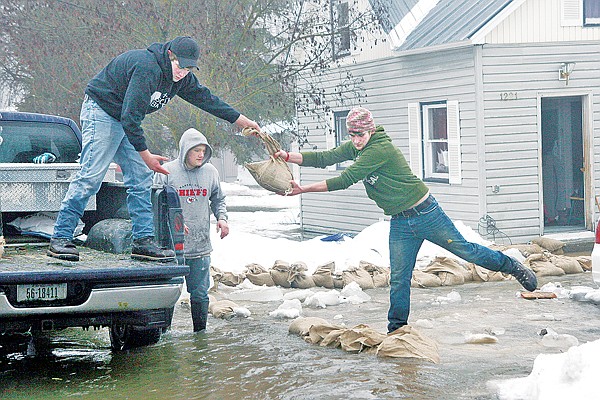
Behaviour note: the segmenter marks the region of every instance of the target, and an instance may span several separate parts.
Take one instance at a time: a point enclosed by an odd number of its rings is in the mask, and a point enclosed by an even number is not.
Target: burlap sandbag
[[[290,264],[290,271],[288,279],[292,288],[305,289],[316,287],[312,276],[307,273],[308,268],[306,264],[300,261]]]
[[[586,271],[591,271],[592,269],[592,264],[591,257],[589,256],[577,256],[576,259],[580,264],[583,270]]]
[[[358,267],[351,267],[342,272],[343,283],[343,287],[347,286],[350,282],[356,282],[363,290],[367,289],[371,289],[375,288],[372,276],[364,268]]]
[[[540,245],[535,243],[530,243],[532,244],[522,244],[503,246],[501,250],[502,251],[504,251],[510,249],[518,249],[520,252],[524,257],[528,257],[533,254],[535,254],[542,253],[545,249],[541,246]]]
[[[213,296],[209,296],[209,312],[214,318],[229,319],[235,317],[234,309],[239,308],[237,304],[232,301],[228,300],[218,300]]]
[[[282,148],[279,143],[269,135],[265,133],[252,128],[246,128],[242,131],[244,135],[256,135],[260,137],[266,145],[267,151],[270,156],[268,160],[250,163],[246,163],[245,166],[256,181],[260,186],[270,191],[277,193],[283,193],[287,194],[291,192],[292,188],[291,183],[293,176],[288,164],[280,158],[275,158],[271,156]]]
[[[334,325],[327,322],[322,324],[315,324],[310,327],[308,335],[305,337],[305,341],[314,344],[318,344],[322,346],[327,346],[332,345],[332,347],[339,347],[339,342],[337,339],[342,332],[346,328],[342,327],[344,326]]]
[[[343,274],[342,272],[334,272],[332,275],[334,286],[335,289],[341,289],[344,287],[344,283]]]
[[[583,269],[579,262],[578,262],[576,258],[562,255],[552,255],[549,260],[556,266],[560,268],[567,274],[571,274],[582,273]]]
[[[291,284],[288,280],[289,275],[290,271],[290,266],[287,262],[280,260],[276,260],[273,266],[269,271],[275,285],[285,288],[291,288]]]
[[[564,249],[565,243],[559,240],[554,239],[545,237],[539,237],[532,240],[531,242],[540,246],[554,254],[560,254],[558,255],[564,254]]]
[[[299,317],[294,319],[290,325],[288,329],[289,333],[298,335],[303,336],[307,336],[312,325],[327,325],[329,324],[325,319],[317,317]]]
[[[276,286],[271,276],[269,271],[260,265],[255,263],[250,264],[246,265],[245,275],[248,280],[255,285],[260,286]]]
[[[447,257],[436,256],[432,263],[422,270],[425,272],[436,274],[440,279],[443,287],[444,286],[460,285],[465,283],[465,276],[470,273],[454,259]]]
[[[471,272],[473,278],[472,280],[476,282],[493,282],[509,280],[511,278],[510,275],[504,274],[498,271],[492,271],[472,263],[468,263],[467,267]]]
[[[390,280],[390,272],[389,268],[385,268],[371,263],[366,261],[361,260],[359,263],[359,267],[364,268],[372,276],[374,287],[388,287]]]
[[[349,352],[367,352],[371,351],[375,352],[377,348],[387,336],[385,334],[378,332],[366,325],[361,324],[354,327],[355,328],[346,329],[339,337],[340,344],[342,349]]]
[[[438,287],[442,285],[440,278],[436,275],[431,273],[427,273],[420,270],[414,269],[411,281],[411,287],[419,287],[423,288],[434,287]]]
[[[405,325],[387,336],[378,347],[376,353],[378,356],[402,358],[418,358],[428,360],[438,364],[440,360],[437,343],[433,340],[423,335],[418,331],[409,325]]]
[[[560,276],[565,275],[565,271],[555,265],[549,261],[544,261],[538,260],[540,261],[531,261],[529,264],[531,268],[535,273],[538,277],[549,276]]]
[[[333,274],[335,270],[335,263],[333,261],[317,267],[315,271],[312,276],[314,282],[316,286],[332,289],[334,288]]]
[[[237,274],[230,272],[224,272],[216,267],[212,266],[210,268],[210,272],[216,287],[217,283],[222,283],[227,286],[233,287],[238,285],[242,283],[245,278],[244,274]]]

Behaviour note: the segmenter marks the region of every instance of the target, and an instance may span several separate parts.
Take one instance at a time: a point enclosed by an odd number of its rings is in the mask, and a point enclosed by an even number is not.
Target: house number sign
[[[513,100],[517,100],[517,92],[503,92],[501,93],[500,94],[500,100],[504,101]]]

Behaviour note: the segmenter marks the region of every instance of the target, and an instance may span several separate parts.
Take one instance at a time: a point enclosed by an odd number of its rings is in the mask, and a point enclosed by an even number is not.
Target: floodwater
[[[577,338],[580,344],[600,338],[599,305],[567,299],[526,300],[518,296],[520,286],[514,281],[508,281],[413,290],[411,320],[423,334],[437,341],[441,361],[437,365],[424,360],[383,358],[370,354],[356,354],[306,343],[299,337],[288,333],[290,320],[275,319],[269,315],[281,302],[237,302],[252,312],[250,318],[217,319],[209,317],[207,333],[193,334],[189,308],[185,301],[176,305],[172,327],[156,345],[123,352],[111,352],[107,330],[93,331],[71,329],[55,333],[34,353],[13,353],[0,359],[0,398],[5,399],[253,399],[496,399],[495,393],[487,383],[492,380],[520,377],[530,374],[536,356],[541,353],[559,353],[566,348],[544,346],[540,330],[550,328],[560,334],[569,334]],[[303,315],[321,317],[328,321],[350,327],[364,324],[385,333],[389,289],[366,290],[372,300],[356,305],[346,303],[322,309],[304,308]],[[555,281],[568,289],[579,285],[595,287],[590,272],[560,277],[540,278],[540,285]],[[498,342],[490,344],[469,344],[465,339],[470,334],[493,334]]]
[[[432,326],[419,328],[422,333],[438,341],[441,362],[437,365],[423,360],[382,358],[371,354],[356,354],[306,343],[300,337],[288,334],[289,320],[274,319],[267,314],[280,304],[249,302],[241,304],[252,312],[252,317],[227,320],[210,318],[207,333],[192,334],[189,307],[184,302],[177,305],[171,330],[164,335],[158,344],[125,352],[111,353],[107,331],[87,331],[72,329],[53,335],[36,357],[13,353],[0,361],[0,397],[4,399],[44,399],[67,398],[102,399],[373,399],[495,399],[494,391],[486,385],[489,380],[526,376],[530,373],[535,357],[541,353],[557,353],[566,349],[544,347],[539,331],[545,328],[575,336],[580,344],[600,338],[599,306],[569,299],[527,300],[517,297],[518,283],[509,281],[480,284],[471,283],[460,286],[413,290],[411,321],[428,320]],[[303,308],[304,316],[316,316],[350,327],[362,323],[385,333],[388,290],[383,289],[366,290],[372,300],[358,305],[343,304],[322,309]],[[590,272],[540,282],[561,282],[565,288],[581,285],[593,286]],[[492,344],[466,344],[465,337],[469,334],[495,334],[499,342]],[[454,290],[462,297],[458,302],[438,301]]]

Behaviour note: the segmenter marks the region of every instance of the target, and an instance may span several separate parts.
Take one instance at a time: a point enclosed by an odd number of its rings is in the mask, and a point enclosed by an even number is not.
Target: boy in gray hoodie
[[[155,173],[154,183],[161,185],[167,184],[175,188],[178,192],[185,221],[185,243],[184,252],[186,263],[190,268],[190,274],[186,278],[187,290],[190,294],[191,309],[194,332],[205,330],[207,319],[209,302],[208,295],[210,273],[210,254],[212,250],[210,238],[210,211],[218,219],[216,228],[222,239],[228,235],[227,213],[224,194],[221,188],[219,174],[216,168],[208,162],[212,155],[212,149],[204,135],[195,129],[191,128],[184,132],[179,143],[179,153],[178,158],[162,165],[170,174]]]

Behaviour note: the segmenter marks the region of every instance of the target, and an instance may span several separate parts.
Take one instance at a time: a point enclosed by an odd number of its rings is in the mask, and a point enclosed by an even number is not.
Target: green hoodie
[[[324,168],[331,165],[349,160],[355,160],[353,164],[345,169],[340,176],[328,179],[326,181],[328,191],[345,189],[362,179],[368,196],[383,210],[385,215],[394,215],[409,208],[419,200],[424,197],[428,190],[427,186],[417,177],[413,174],[404,156],[393,144],[390,138],[381,126],[378,126],[365,147],[360,151],[355,148],[351,141],[345,142],[339,146],[330,150],[321,152],[302,152],[303,159],[302,166],[306,166]]]

